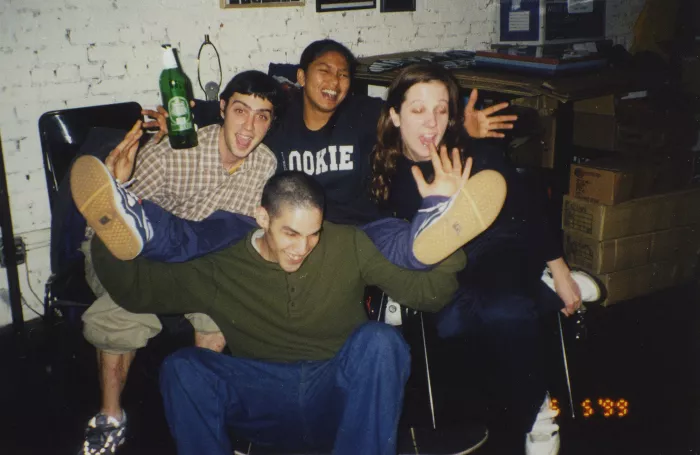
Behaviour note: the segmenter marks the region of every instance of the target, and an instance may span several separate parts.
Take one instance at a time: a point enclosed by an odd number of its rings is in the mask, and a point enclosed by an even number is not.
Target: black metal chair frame
[[[65,195],[69,195],[67,175],[74,160],[81,154],[92,153],[81,149],[92,128],[108,128],[127,131],[138,120],[142,118],[140,105],[135,102],[113,104],[52,111],[43,114],[38,122],[48,194],[52,213],[51,234],[51,275],[45,287],[44,310],[48,322],[56,308],[76,307],[88,307],[95,298],[87,286],[84,275],[84,258],[74,259],[66,258],[61,244],[64,240],[66,215],[71,209],[72,200],[62,200],[59,192],[63,189]]]

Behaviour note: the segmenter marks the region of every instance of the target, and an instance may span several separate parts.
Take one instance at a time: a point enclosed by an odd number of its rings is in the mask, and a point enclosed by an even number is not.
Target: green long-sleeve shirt
[[[465,266],[465,256],[460,250],[431,271],[421,272],[404,270],[391,264],[377,249],[368,237],[357,228],[325,222],[317,245],[297,272],[287,274],[277,264],[264,260],[251,244],[251,233],[244,240],[224,250],[186,263],[166,264],[140,259],[125,262],[114,258],[97,238],[93,242],[93,261],[100,280],[116,303],[130,311],[138,313],[182,313],[201,312],[210,315],[221,329],[234,356],[273,361],[319,360],[331,358],[341,347],[352,331],[368,319],[362,301],[365,285],[377,285],[398,301],[411,308],[428,311],[436,311],[448,303],[457,286],[455,274]]]

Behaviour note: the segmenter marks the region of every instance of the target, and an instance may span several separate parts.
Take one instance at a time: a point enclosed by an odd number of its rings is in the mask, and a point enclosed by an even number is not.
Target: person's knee
[[[160,331],[162,326],[158,317],[152,314],[138,314],[129,312],[115,303],[107,293],[97,299],[85,312],[82,316],[83,326],[83,334],[86,340],[98,349],[108,352],[118,354],[137,350],[145,346],[151,338],[155,337]]]
[[[382,359],[394,358],[404,365],[410,363],[410,351],[407,344],[399,332],[393,327],[387,324],[376,322],[367,322],[358,328],[353,335],[354,341],[367,358]]]
[[[147,325],[135,324],[129,327],[111,327],[95,321],[84,321],[83,334],[85,339],[96,348],[110,353],[117,354],[125,353],[135,351],[146,346],[149,340],[159,333],[160,330]]]
[[[213,333],[204,333],[195,331],[195,346],[202,348],[208,349],[218,353],[221,353],[226,346],[226,342],[225,338],[221,332]]]
[[[191,383],[189,379],[196,370],[197,357],[200,349],[195,347],[185,347],[166,357],[162,363],[160,369],[160,379],[161,387],[167,387],[171,381],[177,381],[184,384]]]
[[[539,317],[535,308],[534,302],[530,299],[518,296],[510,296],[512,297],[502,299],[485,306],[479,313],[479,317],[483,324],[488,330],[492,330],[501,333],[506,333],[514,331],[518,333],[521,331],[529,332],[538,325]]]

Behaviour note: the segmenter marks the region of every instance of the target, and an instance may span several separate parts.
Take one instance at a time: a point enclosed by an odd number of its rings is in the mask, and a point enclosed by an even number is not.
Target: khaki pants
[[[101,284],[94,270],[90,250],[90,240],[84,242],[81,248],[85,256],[86,281],[98,298],[86,311],[82,317],[84,325],[83,333],[86,340],[99,349],[112,354],[120,354],[133,351],[145,346],[149,340],[157,335],[162,329],[161,322],[155,314],[139,314],[129,312],[115,303]],[[214,333],[221,331],[209,316],[199,313],[185,315],[198,333]]]

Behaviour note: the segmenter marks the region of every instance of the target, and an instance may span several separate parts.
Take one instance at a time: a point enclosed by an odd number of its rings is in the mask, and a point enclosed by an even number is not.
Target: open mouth
[[[332,102],[336,102],[338,98],[338,92],[335,90],[325,89],[321,91],[323,98],[327,100]]]
[[[235,136],[236,140],[236,144],[239,149],[246,150],[249,148],[252,142],[253,138],[251,137],[240,134],[236,134]]]
[[[294,255],[289,253],[285,253],[289,260],[292,264],[298,264],[302,262],[304,258],[304,255]]]
[[[429,135],[421,135],[419,136],[419,140],[423,146],[427,148],[431,143],[437,147],[436,139],[437,141],[437,136],[436,134],[433,134]]]

